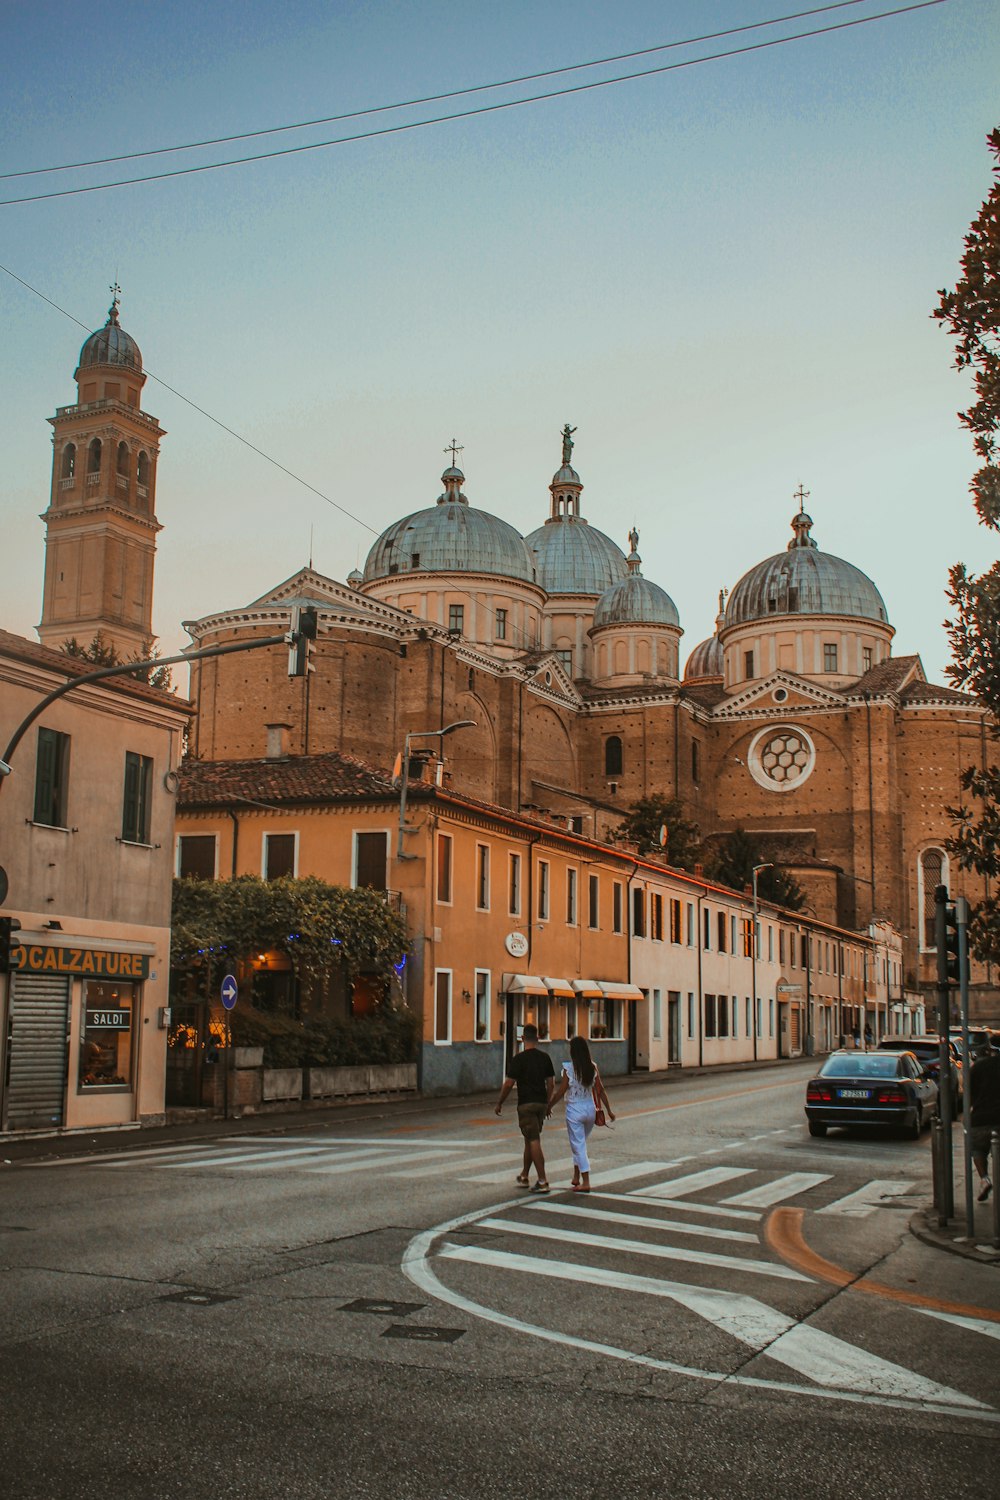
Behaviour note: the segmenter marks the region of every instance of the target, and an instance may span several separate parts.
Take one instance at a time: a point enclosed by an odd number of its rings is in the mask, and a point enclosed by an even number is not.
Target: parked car
[[[825,1136],[830,1126],[892,1126],[903,1129],[910,1138],[916,1139],[937,1108],[938,1086],[912,1051],[863,1052],[843,1050],[832,1053],[826,1060],[820,1073],[807,1084],[805,1109],[810,1136]]]
[[[988,1027],[970,1027],[968,1032],[969,1044],[969,1065],[973,1064],[982,1058],[989,1057],[994,1047],[1000,1045],[1000,1036],[992,1032]],[[961,1046],[962,1038],[960,1030],[955,1032],[955,1040]]]
[[[877,1050],[897,1052],[905,1050],[914,1053],[930,1076],[940,1085],[939,1073],[940,1063],[940,1038],[936,1033],[911,1037],[885,1037],[878,1044]],[[949,1053],[952,1061],[953,1099],[956,1112],[962,1105],[964,1089],[964,1077],[961,1054],[953,1036],[949,1041]]]

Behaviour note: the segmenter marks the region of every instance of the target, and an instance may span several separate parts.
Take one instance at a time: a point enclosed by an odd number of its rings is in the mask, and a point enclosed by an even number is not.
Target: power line
[[[914,3],[876,14],[748,45],[610,78],[575,85],[514,100],[509,100],[421,120],[406,122],[319,142],[298,145],[214,163],[207,163],[113,181],[0,200],[1,207],[92,193],[197,174],[355,143],[526,106],[716,61],[744,55],[861,26],[943,4],[949,0],[918,0]]]
[[[693,45],[862,4],[869,0],[837,0],[833,3],[757,22],[602,58],[518,76],[498,81],[304,121],[170,146],[71,163],[21,171],[0,173],[0,181],[70,171],[198,149],[315,127],[503,88]]]

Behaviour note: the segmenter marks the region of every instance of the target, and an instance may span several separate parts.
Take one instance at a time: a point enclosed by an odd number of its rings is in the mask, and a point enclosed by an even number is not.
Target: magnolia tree
[[[987,146],[994,159],[994,183],[965,238],[960,277],[953,291],[942,290],[934,315],[955,339],[955,368],[971,373],[975,400],[958,418],[973,436],[974,450],[982,462],[969,487],[982,525],[1000,531],[1000,202],[1000,132],[998,128],[987,137]],[[995,749],[1000,715],[1000,562],[978,577],[960,563],[951,568],[948,596],[954,612],[948,627],[954,660],[947,673],[954,685],[975,695],[992,716],[987,733]],[[961,807],[948,809],[958,828],[948,847],[961,866],[994,880],[1000,872],[1000,765],[990,763],[964,770],[961,783],[970,800]],[[970,931],[974,950],[981,959],[1000,961],[1000,901],[990,893],[976,906]]]

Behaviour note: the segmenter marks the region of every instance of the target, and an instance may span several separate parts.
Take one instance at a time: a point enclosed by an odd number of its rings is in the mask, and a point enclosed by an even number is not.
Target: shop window
[[[434,1039],[436,1044],[448,1043],[451,1039],[451,1018],[452,976],[451,971],[438,970],[435,974],[435,994]]]
[[[610,736],[605,743],[605,776],[613,776],[621,774],[623,770],[623,754],[622,741],[619,736]]]
[[[121,841],[148,845],[150,841],[153,764],[152,758],[126,751]]]
[[[355,887],[385,891],[387,887],[388,845],[388,833],[384,832],[355,832],[355,874],[353,883]]]
[[[436,898],[439,903],[449,904],[452,900],[452,847],[453,841],[450,835],[438,833],[437,838],[437,869]]]
[[[296,847],[297,839],[294,833],[265,834],[263,844],[263,876],[266,881],[284,877],[294,877],[296,873]]]
[[[605,997],[601,999],[593,1001],[590,1010],[590,1037],[596,1039],[621,1039],[623,1035],[623,1016],[624,1002]]]
[[[509,897],[508,906],[510,916],[521,916],[521,880],[522,858],[520,854],[509,854]]]
[[[490,850],[487,845],[477,844],[476,849],[476,903],[477,909],[485,911],[489,909],[490,903]]]
[[[599,926],[599,879],[598,875],[590,874],[588,880],[588,924],[590,928],[596,930]]]
[[[491,976],[489,971],[475,970],[475,1036],[477,1041],[490,1041],[490,1016]]]
[[[38,732],[33,822],[56,827],[68,827],[68,785],[70,737],[58,731],[41,727]]]
[[[132,1086],[133,1054],[133,1028],[135,1008],[135,986],[125,983],[88,981],[85,988],[83,1022],[79,1060],[78,1092],[111,1089],[129,1091]]]
[[[577,923],[577,889],[578,875],[576,869],[568,868],[566,872],[566,924],[574,927]]]
[[[179,878],[193,878],[211,880],[217,878],[217,836],[213,835],[179,835],[177,842],[177,874]]]
[[[707,1038],[714,1038],[717,1034],[717,1021],[716,998],[715,994],[706,994],[704,998],[705,1012],[705,1020],[704,1033]]]
[[[613,932],[620,935],[623,931],[623,888],[620,882],[615,882],[613,886]]]
[[[449,608],[448,628],[450,632],[461,634],[464,629],[464,606],[452,604]]]
[[[539,921],[545,921],[549,919],[550,905],[550,864],[546,861],[539,861],[538,868],[537,915]]]

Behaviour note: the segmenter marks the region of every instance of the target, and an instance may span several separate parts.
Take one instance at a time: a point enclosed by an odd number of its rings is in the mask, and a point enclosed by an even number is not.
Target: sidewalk
[[[500,1085],[486,1093],[457,1096],[427,1096],[416,1094],[332,1103],[319,1107],[302,1107],[278,1113],[260,1113],[224,1119],[206,1112],[198,1117],[146,1128],[136,1126],[100,1131],[55,1131],[0,1137],[0,1169],[17,1161],[62,1157],[75,1157],[192,1142],[246,1134],[278,1134],[309,1128],[317,1130],[327,1125],[401,1117],[437,1111],[470,1108],[493,1111]],[[634,1073],[607,1080],[612,1091],[644,1084],[672,1085],[689,1078],[777,1068],[806,1061],[803,1057]]]
[[[994,1246],[994,1197],[997,1191],[996,1184],[990,1199],[984,1203],[974,1202],[980,1186],[974,1178],[973,1231],[971,1236],[967,1234],[965,1189],[962,1160],[956,1160],[954,1204],[955,1214],[944,1227],[939,1224],[939,1215],[931,1205],[916,1212],[910,1219],[910,1231],[916,1238],[933,1247],[985,1264],[1000,1266],[1000,1247]]]

